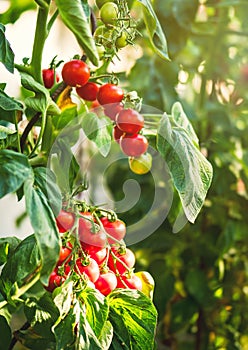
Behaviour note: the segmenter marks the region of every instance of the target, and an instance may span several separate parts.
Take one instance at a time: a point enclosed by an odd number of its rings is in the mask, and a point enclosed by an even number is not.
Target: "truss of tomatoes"
[[[129,164],[132,171],[138,174],[144,174],[150,171],[152,164],[152,156],[147,152],[148,146],[148,140],[141,132],[144,126],[144,118],[137,110],[130,108],[124,108],[124,103],[123,103],[125,95],[123,90],[117,85],[110,83],[106,83],[101,86],[93,81],[89,81],[90,77],[90,70],[87,64],[81,60],[74,59],[65,63],[62,69],[62,77],[65,83],[70,86],[75,88],[78,96],[86,101],[90,101],[93,108],[97,106],[102,108],[104,114],[110,118],[114,123],[113,139],[119,144],[123,153],[129,157]]]
[[[140,278],[134,274],[135,256],[130,249],[126,247],[123,240],[126,234],[126,227],[125,223],[114,215],[109,214],[105,216],[93,213],[89,211],[80,212],[76,214],[68,210],[62,209],[56,219],[57,226],[61,235],[62,245],[57,265],[51,274],[49,280],[49,284],[45,288],[52,293],[56,287],[60,286],[70,277],[76,281],[89,286],[98,290],[105,296],[111,293],[114,289],[118,288],[142,290],[142,282]]]

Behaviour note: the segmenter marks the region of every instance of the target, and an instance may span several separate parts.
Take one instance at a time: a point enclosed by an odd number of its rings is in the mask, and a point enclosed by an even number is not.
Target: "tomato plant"
[[[25,202],[25,213],[19,218],[28,217],[33,231],[23,239],[14,237],[0,237],[0,327],[4,335],[0,347],[11,350],[19,341],[25,349],[119,349],[150,350],[155,348],[158,314],[152,299],[154,286],[152,275],[147,271],[134,272],[139,268],[139,261],[127,244],[138,237],[119,215],[124,216],[127,207],[123,200],[117,207],[118,213],[111,209],[116,207],[114,203],[96,204],[103,199],[94,192],[101,187],[99,177],[105,172],[98,169],[101,164],[121,159],[124,165],[117,174],[116,179],[123,177],[127,163],[144,183],[149,176],[140,176],[151,169],[151,161],[158,165],[159,173],[156,177],[158,193],[170,184],[181,200],[174,207],[182,207],[185,217],[190,223],[194,223],[202,208],[212,180],[212,166],[204,155],[190,120],[187,116],[188,108],[184,108],[179,98],[170,106],[160,110],[148,108],[142,101],[147,92],[138,93],[132,73],[128,72],[120,51],[124,52],[136,44],[154,54],[150,64],[157,59],[169,65],[170,59],[164,30],[150,1],[96,1],[97,8],[91,1],[71,0],[28,0],[24,3],[11,1],[8,11],[0,13],[0,62],[9,74],[19,74],[17,81],[20,86],[18,97],[13,97],[8,91],[9,84],[1,81],[0,86],[0,198],[15,193],[18,202]],[[9,23],[14,23],[28,9],[36,10],[37,18],[34,32],[30,34],[33,43],[30,59],[23,44],[22,62],[17,61],[19,56],[8,39]],[[43,68],[43,59],[47,54],[47,43],[55,23],[73,35],[78,45],[76,51],[58,58],[59,64],[54,64],[59,53],[51,52],[54,58],[49,68]],[[142,220],[135,227],[143,233],[139,240],[144,240],[146,231],[151,225]],[[14,329],[12,320],[19,313],[26,323],[18,330]],[[145,84],[152,69],[146,66],[139,75]],[[160,203],[155,212],[166,216],[170,208],[164,209],[162,201],[155,200]],[[137,203],[135,187],[127,195],[127,202]],[[149,96],[153,96],[162,84],[149,84]],[[95,168],[86,162],[98,157],[102,157]],[[55,72],[63,61],[61,71],[62,81],[58,81]],[[115,67],[117,60],[123,68],[122,73]],[[146,154],[149,145],[153,150],[150,155]],[[160,100],[168,100],[165,92]],[[61,43],[65,38],[60,34]],[[149,200],[143,202],[144,208]],[[153,212],[148,218],[153,219]]]

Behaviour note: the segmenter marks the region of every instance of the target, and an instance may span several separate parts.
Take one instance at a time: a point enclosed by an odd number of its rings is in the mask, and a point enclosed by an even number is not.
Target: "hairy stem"
[[[42,84],[42,56],[45,43],[48,34],[47,27],[47,21],[49,10],[49,5],[48,3],[46,7],[39,7],[35,35],[34,39],[32,55],[31,62],[32,75],[38,82]]]

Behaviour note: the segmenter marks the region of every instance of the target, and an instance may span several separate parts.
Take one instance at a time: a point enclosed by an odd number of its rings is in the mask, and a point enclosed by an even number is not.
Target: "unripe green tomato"
[[[122,32],[121,36],[119,36],[116,40],[115,44],[117,48],[122,48],[126,46],[127,46],[127,43],[128,45],[126,38],[127,40],[127,34],[126,32]]]
[[[106,25],[101,25],[97,27],[94,33],[94,37],[98,39],[102,37],[107,30],[108,29],[104,26]]]
[[[95,1],[98,8],[100,9],[105,3],[110,2],[110,0],[97,0]]]
[[[103,58],[105,51],[105,49],[103,45],[98,45],[96,46],[99,57],[101,60]]]
[[[131,157],[129,157],[129,166],[132,172],[133,172],[136,174],[141,175],[145,174],[149,172],[152,166],[152,157],[150,153],[147,153],[143,154],[139,157],[135,158]]]
[[[111,2],[108,2],[102,6],[100,12],[100,17],[102,21],[105,25],[114,25],[118,17],[118,7],[115,3]]]
[[[109,29],[104,26],[106,25],[102,25],[98,27],[97,28],[94,34],[94,35],[98,43],[106,47],[112,47],[112,30]]]

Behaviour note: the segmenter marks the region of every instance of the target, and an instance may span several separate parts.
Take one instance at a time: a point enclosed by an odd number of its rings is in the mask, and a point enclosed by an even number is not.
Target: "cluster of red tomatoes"
[[[140,278],[134,274],[135,256],[133,252],[125,246],[123,239],[126,234],[126,224],[115,216],[91,213],[90,211],[81,212],[76,214],[67,210],[61,210],[56,219],[57,226],[62,238],[62,245],[57,265],[50,276],[49,283],[46,289],[51,292],[57,287],[62,285],[69,276],[83,285],[88,285],[99,290],[102,294],[106,296],[113,290],[117,288],[126,288],[142,290],[142,282]]]
[[[144,174],[150,171],[152,164],[152,157],[147,151],[148,145],[148,141],[146,137],[140,133],[144,126],[144,117],[137,111],[132,108],[124,108],[124,92],[119,86],[110,83],[106,83],[100,86],[94,82],[89,81],[90,75],[90,69],[86,63],[78,59],[74,59],[65,63],[62,69],[62,77],[65,83],[70,86],[76,88],[76,91],[79,96],[86,101],[92,102],[92,107],[98,106],[103,112],[107,116],[115,123],[113,134],[113,138],[118,143],[123,153],[129,157],[129,164],[132,171],[138,174]],[[46,70],[47,80],[44,78],[45,74],[43,69],[43,76],[45,86],[49,86],[54,80],[53,70]]]

